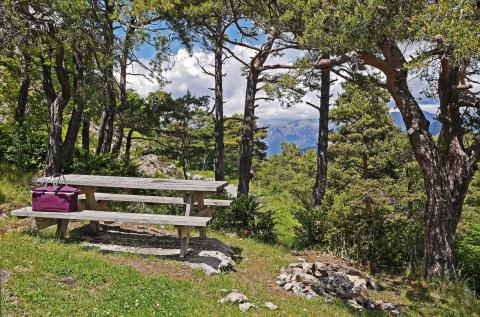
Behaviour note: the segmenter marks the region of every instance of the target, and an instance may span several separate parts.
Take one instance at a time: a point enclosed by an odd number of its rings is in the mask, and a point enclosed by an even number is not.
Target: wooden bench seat
[[[117,212],[85,210],[74,212],[45,212],[33,211],[31,207],[25,207],[11,212],[11,215],[22,218],[29,217],[34,217],[39,225],[39,228],[44,228],[52,225],[57,224],[57,238],[64,238],[70,220],[82,220],[127,223],[148,224],[161,224],[174,225],[178,227],[181,240],[181,247],[180,256],[184,257],[188,251],[188,247],[190,232],[193,227],[206,227],[211,218],[207,217],[181,216],[148,214]]]
[[[112,201],[135,202],[151,203],[172,204],[179,204],[184,205],[186,203],[182,197],[165,197],[157,196],[135,195],[121,194],[103,193],[95,192],[95,199],[98,201]],[[204,199],[204,206],[230,206],[232,200],[208,199]],[[81,201],[86,199],[85,195],[80,195],[79,198]]]

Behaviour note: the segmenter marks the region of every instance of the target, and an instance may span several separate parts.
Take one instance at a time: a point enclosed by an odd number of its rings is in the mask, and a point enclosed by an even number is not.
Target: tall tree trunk
[[[111,151],[113,155],[118,156],[118,155],[120,152],[122,146],[124,135],[124,127],[122,123],[120,122],[119,122],[116,129],[115,136],[116,136]]]
[[[48,132],[48,137],[47,152],[45,164],[45,173],[49,175],[60,172],[63,160],[62,153],[62,138],[63,116],[63,112],[70,98],[70,88],[67,69],[65,63],[65,54],[63,46],[58,45],[56,49],[55,58],[55,70],[57,79],[60,84],[61,90],[59,93],[55,93],[50,66],[46,64],[44,58],[41,58],[42,74],[42,83],[49,106],[50,122]]]
[[[425,117],[418,103],[412,95],[407,83],[408,71],[405,58],[399,47],[393,42],[386,38],[378,43],[378,48],[383,53],[384,60],[370,53],[360,52],[358,56],[366,63],[382,71],[386,78],[386,87],[392,96],[401,113],[406,126],[409,139],[413,152],[422,172],[427,199],[425,214],[424,255],[424,274],[426,278],[454,277],[455,273],[453,253],[453,245],[457,226],[460,219],[464,199],[480,158],[480,140],[476,140],[472,146],[466,148],[463,143],[464,131],[460,121],[458,90],[457,86],[461,83],[462,76],[458,73],[460,66],[451,66],[448,53],[441,57],[440,73],[438,87],[440,106],[440,112],[439,119],[442,124],[442,131],[437,145],[429,132],[429,122]]]
[[[114,37],[115,37],[112,17],[114,13],[114,4],[112,0],[105,0],[104,21],[103,30],[105,45],[105,49],[106,55],[110,57],[110,60],[108,60],[102,70],[104,79],[106,84],[107,96],[108,100],[102,113],[101,122],[96,153],[98,154],[102,153],[105,154],[110,152],[112,143],[115,117],[116,111],[116,81],[114,75]]]
[[[238,193],[249,194],[249,186],[252,176],[252,161],[254,142],[255,114],[255,98],[257,89],[258,75],[255,70],[250,70],[247,80],[247,86],[246,90],[244,112],[242,136],[240,151],[239,165],[238,170],[239,178]]]
[[[454,276],[453,247],[452,217],[453,211],[452,199],[445,170],[441,163],[435,143],[428,130],[429,124],[422,112],[417,102],[408,89],[406,72],[398,72],[396,77],[387,77],[387,87],[401,112],[409,133],[409,139],[417,161],[421,168],[424,178],[424,183],[427,196],[425,232],[424,263],[426,277],[437,277]]]
[[[77,141],[78,133],[79,132],[84,109],[84,81],[83,83],[84,75],[84,69],[83,62],[82,58],[78,52],[75,52],[73,58],[74,65],[73,96],[73,100],[74,104],[71,115],[69,123],[62,150],[63,154],[63,161],[71,157],[73,153],[74,148]]]
[[[252,161],[254,146],[255,114],[257,86],[259,81],[259,77],[263,67],[269,56],[276,38],[273,34],[268,34],[265,42],[261,47],[260,51],[251,59],[247,80],[247,84],[245,96],[244,116],[243,125],[242,136],[238,166],[238,172],[239,180],[238,191],[239,193],[248,194],[250,181],[253,176],[252,171]]]
[[[84,111],[82,121],[82,133],[81,131],[82,137],[82,148],[83,152],[88,154],[90,150],[90,120],[87,114]]]
[[[21,69],[21,83],[19,91],[17,106],[14,117],[14,121],[21,126],[23,125],[25,114],[28,97],[28,92],[31,80],[29,72],[30,74],[31,57],[29,53],[23,53],[23,61]]]
[[[132,37],[136,29],[134,24],[136,20],[132,19],[125,35],[124,42],[120,59],[120,72],[119,81],[120,103],[118,111],[118,124],[116,134],[116,138],[112,148],[112,153],[116,156],[119,154],[122,146],[124,134],[124,122],[123,113],[127,106],[127,92],[126,85],[127,81],[126,79],[127,75],[128,57],[132,43]]]
[[[130,129],[127,134],[125,146],[125,160],[128,162],[130,159],[131,145],[132,141],[132,137],[134,130],[132,129]]]
[[[317,167],[316,180],[312,192],[312,205],[315,207],[320,206],[322,200],[326,190],[327,170],[328,133],[329,112],[330,90],[330,70],[327,69],[322,71],[321,78],[321,89],[319,113],[319,128],[317,146]]]
[[[219,181],[223,181],[225,179],[224,170],[224,130],[223,107],[223,59],[222,40],[216,43],[215,52],[215,180]]]

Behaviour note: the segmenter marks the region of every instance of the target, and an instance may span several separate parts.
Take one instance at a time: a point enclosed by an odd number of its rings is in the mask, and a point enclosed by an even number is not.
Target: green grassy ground
[[[4,313],[6,308],[9,316],[234,316],[242,316],[237,306],[230,304],[221,304],[217,302],[224,294],[223,289],[237,289],[245,294],[257,307],[246,314],[254,316],[352,316],[357,314],[342,302],[327,302],[321,298],[309,300],[289,294],[275,287],[274,280],[278,273],[279,268],[295,260],[290,251],[282,247],[265,245],[248,239],[242,239],[213,232],[214,237],[240,250],[243,260],[238,263],[236,271],[221,275],[208,276],[201,271],[191,269],[180,262],[153,257],[117,253],[107,254],[93,250],[85,250],[81,244],[70,238],[63,242],[54,239],[54,230],[50,228],[37,233],[30,230],[28,220],[18,220],[8,217],[0,219],[0,269],[8,272],[10,276],[3,288],[2,298]],[[401,304],[401,308],[408,316],[469,316],[480,315],[480,302],[460,283],[452,284],[443,282],[431,283],[413,279],[407,280],[396,277],[386,277],[379,280],[387,287],[384,291],[370,293],[375,297]],[[21,205],[29,201],[28,182],[29,176],[7,167],[1,167],[0,181],[1,203],[2,208]],[[273,312],[261,307],[264,301],[270,301],[278,305],[279,309]],[[400,284],[387,282],[392,279],[400,280]],[[363,315],[382,315],[378,313],[363,313]]]

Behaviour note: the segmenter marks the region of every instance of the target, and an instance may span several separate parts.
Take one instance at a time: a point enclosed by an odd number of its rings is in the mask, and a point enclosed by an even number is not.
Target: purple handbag
[[[80,190],[72,186],[68,186],[63,175],[59,175],[56,183],[54,180],[53,185],[48,185],[50,179],[55,180],[55,176],[48,179],[43,187],[39,187],[31,189],[32,197],[32,211],[57,212],[72,212],[78,210],[78,197]],[[58,185],[61,176],[63,177],[65,185]]]

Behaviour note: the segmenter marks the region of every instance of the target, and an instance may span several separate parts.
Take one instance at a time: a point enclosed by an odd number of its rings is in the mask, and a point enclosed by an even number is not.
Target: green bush
[[[455,251],[456,264],[459,275],[467,279],[476,291],[480,291],[480,223],[470,224],[467,230],[462,230],[457,233]]]
[[[30,130],[11,125],[0,125],[0,160],[23,170],[31,171],[35,171],[40,169],[44,161],[46,154],[46,141],[47,136],[44,131],[34,129]]]
[[[293,211],[293,215],[299,224],[294,227],[294,231],[296,236],[296,246],[299,248],[303,248],[322,245],[325,241],[325,234],[327,231],[326,214],[324,206],[317,207],[313,207],[307,195],[300,198],[301,204],[297,209]]]
[[[274,243],[278,240],[274,229],[275,223],[272,210],[261,211],[261,204],[259,198],[254,195],[239,195],[233,202],[229,208],[223,208],[218,210],[213,218],[212,226],[217,229],[235,233],[242,237],[250,237],[263,242],[270,243]]]
[[[64,173],[88,174],[118,176],[139,176],[140,173],[135,162],[123,160],[110,154],[95,155],[76,150],[71,160],[65,162],[63,170]]]

